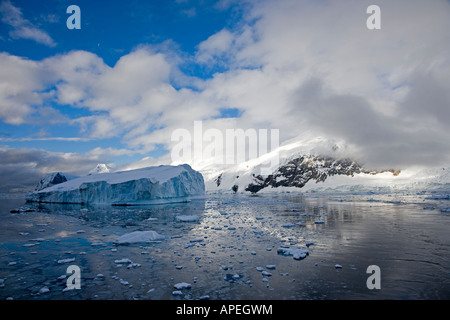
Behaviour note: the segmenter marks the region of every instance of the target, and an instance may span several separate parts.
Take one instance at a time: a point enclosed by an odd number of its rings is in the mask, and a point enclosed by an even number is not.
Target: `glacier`
[[[87,176],[74,179],[27,194],[25,199],[29,202],[75,204],[96,204],[131,205],[158,204],[189,201],[191,197],[203,195],[205,191],[205,186],[202,174],[194,170],[187,164],[176,166],[163,165],[155,167],[150,167],[133,170],[109,173],[92,174]]]

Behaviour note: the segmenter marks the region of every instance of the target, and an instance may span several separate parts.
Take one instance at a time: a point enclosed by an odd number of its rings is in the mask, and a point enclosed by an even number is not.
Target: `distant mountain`
[[[338,175],[353,176],[362,173],[375,175],[384,172],[390,172],[395,176],[399,174],[400,170],[383,170],[381,171],[364,169],[361,165],[349,159],[337,159],[327,156],[319,156],[305,155],[298,158],[293,159],[286,164],[281,166],[273,173],[264,178],[261,175],[253,176],[253,181],[245,187],[245,191],[249,191],[255,193],[264,188],[270,187],[274,188],[283,187],[292,187],[303,188],[309,181],[313,181],[317,183],[326,181],[328,177]]]
[[[55,173],[50,173],[43,176],[35,188],[35,191],[39,191],[41,190],[52,186],[58,184],[68,181],[67,177],[62,173],[60,172],[53,172]]]
[[[397,168],[388,168],[380,170],[370,169],[352,159],[349,152],[345,151],[345,146],[339,143],[332,143],[319,138],[315,140],[299,140],[286,144],[263,156],[237,165],[221,169],[210,166],[198,170],[205,176],[206,190],[211,193],[234,192],[246,192],[250,193],[290,191],[309,192],[355,192],[378,191],[388,192],[397,190],[416,189],[429,189],[450,188],[450,170],[446,168],[406,168],[401,170]],[[276,153],[279,158],[277,165],[270,167],[269,174],[261,175],[261,168],[268,166]],[[314,145],[320,145],[320,148],[310,147]]]
[[[109,173],[111,172],[111,168],[105,164],[96,164],[98,165],[87,174],[89,175],[105,173]]]

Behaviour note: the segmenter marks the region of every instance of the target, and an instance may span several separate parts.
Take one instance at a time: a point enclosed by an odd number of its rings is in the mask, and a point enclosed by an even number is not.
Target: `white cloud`
[[[379,1],[382,12],[382,30],[370,31],[366,27],[368,1],[313,1],[284,0],[251,2],[253,6],[246,6],[245,18],[232,29],[223,29],[200,43],[194,60],[203,67],[213,69],[215,65],[224,66],[226,71],[212,75],[209,79],[190,78],[185,87],[175,88],[172,80],[188,79],[177,66],[184,59],[171,48],[158,51],[151,47],[140,47],[123,57],[111,68],[97,55],[83,51],[75,51],[36,62],[4,54],[0,55],[0,118],[9,123],[24,123],[38,110],[35,106],[49,99],[78,108],[86,108],[92,115],[74,120],[87,138],[102,138],[117,137],[132,150],[148,153],[161,143],[169,149],[175,143],[170,141],[171,133],[178,128],[192,129],[194,121],[203,119],[205,128],[213,127],[222,130],[229,128],[279,128],[281,143],[305,133],[348,142],[349,149],[358,151],[361,159],[374,166],[390,166],[401,167],[413,164],[437,164],[450,160],[450,145],[444,137],[450,136],[449,122],[450,88],[450,6],[448,2],[437,0],[425,3],[421,0]],[[242,114],[238,119],[216,120],[222,108],[238,108]],[[171,160],[167,157],[158,159],[144,158],[138,165]]]
[[[45,45],[52,47],[56,46],[55,42],[48,33],[40,29],[35,26],[28,20],[24,18],[20,8],[15,7],[9,0],[5,0],[0,3],[0,13],[2,17],[1,19],[3,23],[9,24],[12,28],[9,34],[13,39],[27,39],[32,40]]]

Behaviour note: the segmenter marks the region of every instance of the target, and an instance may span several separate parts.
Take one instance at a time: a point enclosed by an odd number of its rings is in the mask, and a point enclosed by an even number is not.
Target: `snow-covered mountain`
[[[227,168],[219,169],[212,167],[205,167],[199,170],[204,175],[207,192],[242,192],[257,193],[286,191],[313,192],[338,192],[391,191],[405,189],[423,189],[450,188],[450,168],[408,168],[404,169],[392,168],[377,170],[368,168],[349,157],[352,153],[345,148],[345,143],[316,138],[314,139],[298,139],[281,146],[277,149],[258,158]],[[275,156],[279,157],[279,164],[270,168],[271,174],[261,175],[261,168],[268,165]]]
[[[46,188],[65,182],[68,180],[66,176],[63,173],[59,172],[53,172],[55,173],[50,173],[43,176],[35,188],[35,191],[39,191]]]
[[[97,164],[97,166],[88,173],[88,175],[97,174],[105,173],[109,173],[111,172],[111,168],[107,165],[105,164]]]

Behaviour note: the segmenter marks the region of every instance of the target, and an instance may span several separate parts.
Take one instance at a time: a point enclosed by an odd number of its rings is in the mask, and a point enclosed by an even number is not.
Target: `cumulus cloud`
[[[99,139],[116,137],[131,150],[141,153],[146,157],[129,168],[160,161],[171,162],[168,156],[156,159],[144,155],[161,145],[170,150],[176,142],[170,140],[173,131],[182,127],[192,132],[194,120],[203,120],[204,129],[215,128],[224,132],[228,128],[280,129],[280,143],[305,135],[324,137],[330,141],[346,141],[350,153],[369,166],[377,168],[393,167],[401,169],[411,165],[441,165],[450,160],[450,144],[445,137],[450,136],[450,94],[450,4],[446,1],[436,0],[424,2],[420,0],[394,1],[378,0],[382,13],[382,30],[366,29],[367,8],[372,2],[359,0],[337,1],[282,0],[278,1],[245,1],[243,19],[231,29],[225,28],[200,43],[194,57],[180,55],[170,46],[161,51],[149,46],[140,46],[124,56],[112,67],[105,64],[99,56],[85,51],[73,51],[36,62],[0,53],[0,116],[5,122],[18,124],[27,122],[40,112],[38,107],[49,100],[90,111],[90,115],[71,120],[87,138]],[[204,79],[185,76],[179,66],[183,63],[193,63],[209,70],[221,70]],[[239,110],[239,118],[219,119],[221,110],[228,108]]]
[[[24,18],[22,12],[20,8],[16,7],[8,0],[5,0],[0,3],[0,13],[2,17],[1,20],[4,23],[9,25],[12,29],[8,34],[14,39],[27,39],[32,40],[50,47],[56,46],[56,42],[52,39],[48,33],[40,29],[35,26],[28,20]],[[55,21],[55,16],[49,16],[44,19],[50,21]]]

